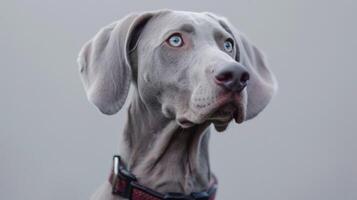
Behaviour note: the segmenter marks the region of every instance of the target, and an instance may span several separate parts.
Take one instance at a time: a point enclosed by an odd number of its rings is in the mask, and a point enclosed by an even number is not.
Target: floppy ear
[[[129,57],[129,52],[137,42],[140,32],[146,23],[155,13],[146,13],[140,14],[133,14],[126,17],[103,28],[89,41],[81,48],[77,62],[78,61],[80,68],[80,75],[88,98],[102,113],[110,115],[118,112],[124,104],[127,97],[132,75]]]
[[[259,114],[268,104],[275,93],[277,89],[277,83],[275,77],[268,67],[266,59],[264,55],[261,50],[260,50],[241,33],[237,31],[233,25],[229,21],[222,17],[219,17],[211,13],[206,13],[211,17],[217,20],[226,30],[232,34],[236,42],[237,54],[235,60],[240,63],[248,69],[250,75],[250,79],[247,86],[247,97],[248,95],[247,110],[245,120],[249,120]]]
[[[247,106],[247,110],[246,121],[254,117],[262,111],[267,105],[277,90],[277,83],[275,77],[268,67],[266,59],[263,53],[252,43],[242,34],[235,32],[234,36],[238,42],[239,50],[239,55],[237,55],[237,61],[242,63],[243,65],[247,67],[251,76],[247,86],[248,102]]]

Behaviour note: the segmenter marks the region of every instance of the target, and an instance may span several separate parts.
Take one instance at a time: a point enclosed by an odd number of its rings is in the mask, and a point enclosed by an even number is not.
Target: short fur
[[[155,11],[131,14],[126,17],[103,28],[81,49],[78,60],[80,67],[80,74],[89,100],[102,112],[106,114],[114,114],[120,110],[127,97],[130,83],[134,85],[133,96],[129,107],[127,120],[124,131],[124,138],[121,155],[130,171],[136,175],[141,184],[163,193],[168,192],[176,192],[189,193],[203,190],[207,188],[212,175],[209,165],[208,145],[209,137],[209,125],[213,123],[218,131],[223,131],[232,119],[232,111],[239,112],[235,120],[240,123],[254,117],[266,107],[276,90],[276,80],[268,68],[262,52],[226,20],[211,13],[200,13],[166,10]],[[216,69],[230,63],[235,63],[247,69],[250,75],[250,79],[246,88],[242,91],[235,94],[229,93],[213,81],[212,74]],[[111,185],[107,182],[93,195],[92,200],[117,200],[122,198],[111,195]],[[182,33],[186,45],[181,48],[174,48],[169,46],[166,41],[169,36],[177,32]],[[222,44],[226,38],[233,38],[235,45],[234,50],[229,53],[222,50]]]

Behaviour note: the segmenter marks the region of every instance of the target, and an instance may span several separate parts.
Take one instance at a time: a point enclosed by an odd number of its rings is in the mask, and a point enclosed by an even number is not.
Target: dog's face
[[[122,29],[123,25],[118,28],[116,24],[109,28],[104,28],[95,41],[91,41],[83,48],[79,58],[84,83],[89,92],[88,96],[99,108],[103,113],[112,114],[121,107],[123,98],[110,92],[118,93],[118,87],[126,98],[127,80],[131,72],[140,97],[146,104],[155,107],[159,107],[165,116],[176,120],[179,125],[185,128],[208,121],[213,122],[217,130],[224,130],[233,117],[238,123],[253,117],[263,109],[269,101],[275,89],[274,77],[266,66],[264,59],[260,51],[242,36],[225,20],[208,13],[199,13],[172,11],[162,11],[139,16],[131,20],[126,19],[120,24],[131,23],[127,28],[124,39],[115,39],[115,29]],[[88,63],[94,65],[103,64],[110,65],[114,63],[118,67],[101,67],[112,72],[103,72],[97,67],[88,70]],[[123,45],[124,55],[115,47]],[[120,59],[125,60],[124,64],[130,69],[120,69],[123,63]],[[109,82],[105,84],[95,85],[98,80],[100,76],[99,81]],[[90,61],[93,55],[99,58]],[[122,33],[118,30],[118,38]],[[99,37],[105,37],[101,42]],[[109,44],[114,47],[106,48]],[[96,47],[96,43],[103,46]],[[105,29],[111,33],[106,33]],[[96,52],[101,55],[96,56]],[[90,84],[95,86],[90,88]]]
[[[143,98],[148,102],[158,102],[161,104],[163,113],[168,117],[174,117],[181,126],[186,127],[202,123],[208,120],[213,121],[216,126],[225,126],[234,116],[240,123],[245,117],[247,102],[247,94],[246,89],[236,91],[228,89],[217,82],[216,75],[217,71],[235,64],[239,69],[239,64],[235,59],[239,50],[237,46],[233,35],[223,26],[218,21],[207,14],[201,13],[171,12],[163,14],[147,23],[141,34],[137,44],[138,76],[137,74],[138,87]]]

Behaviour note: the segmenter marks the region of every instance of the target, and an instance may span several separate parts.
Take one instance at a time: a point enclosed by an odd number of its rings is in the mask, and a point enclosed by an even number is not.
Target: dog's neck
[[[168,192],[175,192],[188,193],[200,191],[207,189],[211,176],[208,153],[209,131],[208,124],[199,125],[186,129],[181,128],[174,119],[168,119],[162,113],[160,108],[154,108],[148,106],[140,99],[139,95],[134,94],[133,98],[128,110],[128,119],[124,131],[124,140],[121,147],[121,153],[125,163],[130,171],[137,176],[139,183],[143,185],[163,193]]]

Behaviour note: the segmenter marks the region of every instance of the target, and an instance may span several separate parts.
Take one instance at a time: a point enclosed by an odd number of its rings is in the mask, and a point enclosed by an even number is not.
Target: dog
[[[225,130],[231,121],[240,123],[253,118],[265,108],[270,101],[277,88],[275,77],[269,69],[264,54],[225,18],[206,12],[201,13],[169,10],[159,10],[131,14],[103,28],[81,48],[78,59],[80,74],[88,99],[103,113],[109,115],[117,113],[126,101],[130,85],[133,85],[133,94],[128,110],[120,156],[114,159],[115,164],[110,180],[105,182],[92,196],[92,200],[149,199],[213,199],[214,195],[210,194],[208,190],[218,183],[210,169],[208,150],[208,143],[210,135],[209,125],[213,124],[216,130],[220,132]],[[131,187],[120,188],[113,183],[114,179]],[[146,192],[152,192],[153,197],[145,197]]]

